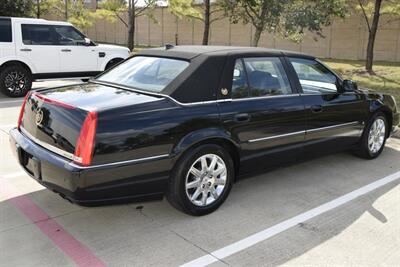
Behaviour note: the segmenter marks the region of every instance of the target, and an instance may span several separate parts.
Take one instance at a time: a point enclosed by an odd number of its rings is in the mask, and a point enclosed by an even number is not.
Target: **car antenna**
[[[175,46],[171,44],[166,44],[165,46],[166,50],[168,50],[174,48]]]

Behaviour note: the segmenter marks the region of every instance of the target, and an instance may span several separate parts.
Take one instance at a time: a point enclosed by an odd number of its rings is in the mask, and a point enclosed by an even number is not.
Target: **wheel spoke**
[[[225,185],[226,181],[223,179],[218,178],[220,179],[215,179],[215,180],[214,184],[217,185]]]
[[[215,188],[213,186],[211,189],[211,194],[214,199],[217,199],[219,196]]]
[[[208,193],[207,192],[203,192],[202,194],[202,198],[201,201],[203,206],[206,205],[208,196]]]
[[[214,155],[210,164],[209,170],[212,171],[214,170],[217,163],[217,156]]]
[[[202,172],[208,171],[207,170],[207,162],[206,157],[202,156],[204,157],[201,157],[201,162]]]
[[[201,189],[199,188],[197,188],[193,195],[191,197],[191,201],[193,201],[197,200],[197,199],[201,192]]]
[[[190,168],[190,173],[194,175],[196,178],[200,178],[202,173],[201,172],[201,171],[196,168],[194,166]]]
[[[186,184],[186,188],[189,189],[194,188],[198,188],[200,185],[200,179],[197,179],[191,182]]]
[[[213,173],[215,177],[218,177],[219,175],[224,173],[225,172],[225,168],[222,166],[218,168],[213,172]]]

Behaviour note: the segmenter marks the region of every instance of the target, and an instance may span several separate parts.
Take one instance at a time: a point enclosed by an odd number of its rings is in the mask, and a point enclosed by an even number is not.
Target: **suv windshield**
[[[97,78],[100,81],[109,82],[122,85],[153,92],[160,92],[185,69],[189,65],[188,61],[165,58],[140,56],[136,56],[124,62],[107,72]]]

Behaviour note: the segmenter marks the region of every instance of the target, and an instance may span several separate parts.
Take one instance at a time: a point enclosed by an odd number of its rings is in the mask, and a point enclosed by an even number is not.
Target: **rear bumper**
[[[82,167],[72,164],[71,161],[56,154],[40,146],[22,134],[18,129],[15,128],[10,131],[10,143],[13,151],[21,166],[31,177],[44,186],[72,202],[83,205],[96,205],[118,203],[128,201],[140,201],[152,199],[161,199],[166,189],[169,172],[173,163],[168,157],[152,159],[131,163],[117,163],[110,165],[91,167]]]

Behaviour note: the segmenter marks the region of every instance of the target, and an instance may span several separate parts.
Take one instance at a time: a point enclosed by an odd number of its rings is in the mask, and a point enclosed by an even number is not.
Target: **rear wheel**
[[[386,142],[388,126],[386,118],[384,114],[379,112],[372,116],[370,121],[367,125],[365,129],[361,140],[360,141],[359,146],[356,152],[358,156],[368,159],[373,159],[379,156],[383,150]]]
[[[224,202],[228,195],[232,186],[234,175],[234,165],[231,157],[225,149],[217,145],[211,144],[200,146],[191,150],[183,155],[176,165],[172,174],[167,194],[167,198],[172,205],[186,213],[198,216],[208,214],[214,211]]]
[[[111,68],[123,60],[124,59],[119,58],[115,58],[115,59],[110,60],[107,64],[105,68],[105,70],[109,70],[107,69]]]
[[[8,96],[13,97],[17,97],[24,96],[31,89],[32,83],[32,75],[27,69],[20,65],[12,65],[4,68],[0,73],[0,88],[2,92]]]

